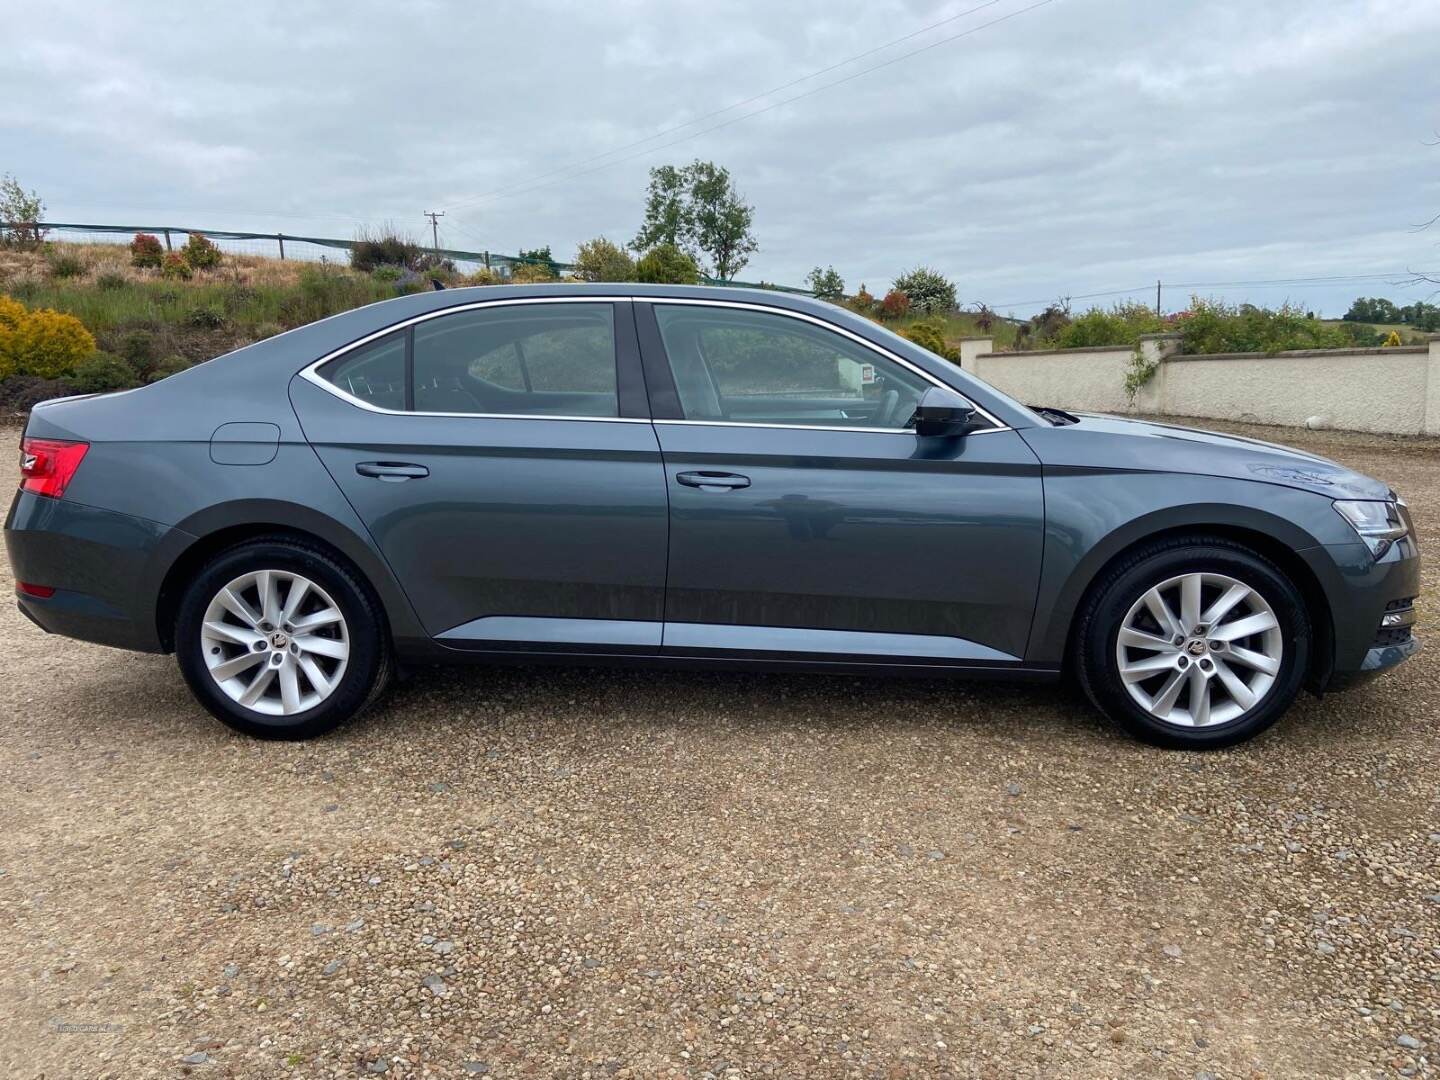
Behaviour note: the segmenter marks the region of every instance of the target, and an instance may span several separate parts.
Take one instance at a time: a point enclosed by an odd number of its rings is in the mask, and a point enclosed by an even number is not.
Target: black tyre
[[[179,666],[193,694],[214,716],[237,731],[260,738],[303,739],[326,733],[367,707],[385,687],[392,669],[386,623],[377,600],[355,571],[324,550],[289,537],[258,538],[220,552],[203,567],[185,591],[178,610],[175,640]]]
[[[1091,590],[1078,621],[1075,667],[1081,685],[1094,704],[1137,738],[1159,746],[1183,749],[1213,749],[1237,744],[1264,731],[1287,710],[1301,687],[1313,642],[1304,597],[1280,569],[1254,551],[1228,540],[1196,537],[1167,539],[1142,546],[1109,568]]]

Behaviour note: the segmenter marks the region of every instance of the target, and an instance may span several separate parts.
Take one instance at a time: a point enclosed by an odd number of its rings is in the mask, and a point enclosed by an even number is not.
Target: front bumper
[[[56,590],[47,598],[18,593],[18,606],[25,615],[47,632],[126,649],[163,652],[156,621],[156,602],[164,569],[172,560],[169,556],[192,540],[179,530],[145,519],[22,491],[17,493],[5,523],[5,542],[15,580]]]
[[[1414,605],[1421,592],[1419,551],[1412,535],[1396,543],[1381,559],[1375,559],[1364,544],[1329,545],[1303,552],[1326,594],[1332,618],[1333,657],[1331,669],[1319,688],[1328,691],[1345,689],[1366,682],[1421,651],[1421,641],[1413,635]]]

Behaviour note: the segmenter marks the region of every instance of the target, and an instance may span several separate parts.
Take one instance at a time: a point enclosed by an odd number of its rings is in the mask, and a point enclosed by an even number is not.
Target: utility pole
[[[1163,318],[1161,304],[1161,281],[1157,278],[1156,289],[1156,295],[1155,310],[1157,318]]]
[[[439,252],[438,241],[438,218],[446,214],[442,211],[440,212],[428,211],[423,214],[429,219],[432,226],[432,246],[437,256]]]

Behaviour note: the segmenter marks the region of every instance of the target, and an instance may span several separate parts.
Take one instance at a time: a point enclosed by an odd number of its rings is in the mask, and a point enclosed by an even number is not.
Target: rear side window
[[[387,409],[402,410],[406,408],[405,331],[399,331],[355,350],[318,369],[320,375],[348,394],[368,404]]]
[[[460,312],[420,323],[414,327],[414,409],[429,412],[618,417],[615,337],[613,307],[607,303],[518,304]]]
[[[607,303],[554,303],[508,305],[461,311],[423,321],[353,351],[321,367],[318,373],[336,387],[368,404],[397,411],[514,416],[615,417],[619,416],[613,305]]]

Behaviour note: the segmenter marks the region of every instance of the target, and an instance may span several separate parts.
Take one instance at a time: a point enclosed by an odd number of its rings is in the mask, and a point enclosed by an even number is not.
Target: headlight
[[[1333,503],[1337,512],[1348,521],[1376,558],[1382,557],[1393,543],[1407,534],[1408,529],[1395,502],[1381,501],[1340,500]]]

